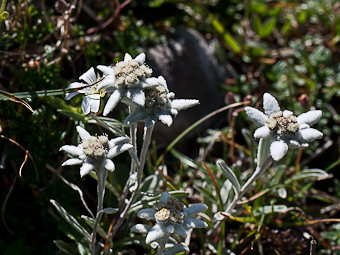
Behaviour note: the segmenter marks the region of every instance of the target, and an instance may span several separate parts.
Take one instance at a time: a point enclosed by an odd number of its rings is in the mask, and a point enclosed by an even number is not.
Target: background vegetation
[[[317,254],[340,254],[339,200],[340,196],[339,180],[340,88],[340,3],[336,0],[275,1],[265,0],[210,0],[182,1],[178,0],[108,1],[26,1],[16,0],[7,2],[3,0],[0,10],[0,87],[2,98],[0,110],[1,226],[0,250],[6,255],[21,254],[56,254],[57,248],[52,244],[55,239],[69,240],[64,234],[70,232],[69,226],[64,222],[50,205],[50,198],[60,201],[72,215],[86,214],[78,197],[54,172],[59,172],[68,180],[81,187],[93,208],[95,207],[95,182],[90,178],[80,180],[77,168],[62,169],[60,165],[65,158],[58,150],[63,144],[76,144],[75,124],[86,121],[80,110],[81,96],[66,104],[62,95],[32,97],[24,101],[4,92],[38,91],[64,88],[92,66],[116,63],[127,52],[134,56],[148,47],[166,41],[177,28],[193,27],[203,34],[215,52],[221,66],[229,63],[235,70],[235,76],[221,84],[221,93],[225,93],[227,103],[251,99],[253,105],[260,106],[263,92],[269,92],[279,99],[282,106],[299,113],[307,111],[312,105],[323,111],[323,117],[316,127],[324,133],[324,138],[313,143],[308,149],[291,151],[262,178],[247,196],[257,198],[237,207],[239,219],[227,219],[225,233],[198,231],[193,237],[191,251],[196,254],[210,254],[223,244],[223,254],[230,250],[237,254],[308,254],[311,240],[302,233],[307,232],[315,238]],[[244,180],[251,170],[256,147],[249,124],[242,111],[235,111],[226,116],[220,128],[202,133],[195,146],[207,151],[204,160],[197,155],[186,156],[174,150],[163,158],[169,172],[162,175],[163,183],[159,190],[183,189],[191,191],[191,199],[205,202],[209,207],[208,218],[213,216],[213,203],[223,207],[224,192],[227,188],[226,179],[214,166],[215,158],[222,158],[231,165],[239,179]],[[126,249],[131,253],[139,246],[131,246],[127,239],[129,226],[125,227],[114,242],[114,253]],[[157,167],[156,163],[165,150],[151,151],[146,173],[153,174]],[[127,177],[127,159],[119,157],[116,178],[124,181]],[[300,174],[307,167],[324,169],[329,175],[325,178],[316,175],[308,176]],[[263,213],[265,206],[284,205],[273,212]],[[115,205],[115,196],[107,195],[106,203]],[[106,217],[103,228],[108,229],[112,218]],[[138,219],[131,218],[130,225]],[[122,120],[125,112],[117,118]]]

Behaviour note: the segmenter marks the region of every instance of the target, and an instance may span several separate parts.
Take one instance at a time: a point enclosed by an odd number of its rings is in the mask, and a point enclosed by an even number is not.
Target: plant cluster
[[[0,169],[5,169],[2,179],[2,221],[5,227],[0,247],[6,254],[54,254],[50,238],[54,238],[56,246],[65,254],[181,254],[185,253],[222,254],[317,254],[338,254],[339,238],[338,214],[340,193],[337,180],[331,171],[340,164],[338,135],[340,131],[338,102],[340,87],[339,49],[340,33],[339,5],[336,0],[280,1],[172,1],[165,0],[127,1],[56,1],[52,4],[33,1],[3,1],[0,5],[0,99],[5,107],[0,108],[0,137],[5,143],[1,147]],[[226,94],[225,100],[228,105],[199,120],[183,132],[162,152],[151,139],[156,122],[171,126],[178,112],[199,104],[196,99],[177,99],[167,86],[166,77],[154,76],[142,50],[153,44],[163,42],[177,27],[195,27],[205,35],[222,66],[232,66],[230,75],[221,86]],[[199,156],[189,153],[183,154],[175,149],[175,144],[208,118],[228,110],[221,129],[209,130],[198,138]],[[58,214],[46,204],[52,198],[51,202]],[[35,235],[25,234],[38,229]],[[319,161],[325,154],[328,160]],[[263,112],[258,109],[263,102]],[[30,91],[13,93],[7,91]]]

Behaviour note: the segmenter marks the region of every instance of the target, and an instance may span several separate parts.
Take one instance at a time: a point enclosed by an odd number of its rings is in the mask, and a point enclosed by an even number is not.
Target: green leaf
[[[229,46],[231,50],[238,54],[239,53],[241,52],[241,48],[239,44],[233,36],[225,30],[223,25],[222,24],[214,15],[210,14],[209,15],[208,17],[211,21],[212,25],[217,32],[223,37],[225,43]]]
[[[260,37],[266,37],[270,35],[271,35],[272,32],[276,25],[276,20],[273,16],[272,18],[270,18],[263,24],[261,33]]]
[[[94,222],[95,221],[91,218],[87,216],[83,215],[81,217],[91,228],[93,231]],[[97,229],[97,233],[103,238],[106,239],[106,234],[105,232],[100,225],[99,225]]]
[[[61,240],[55,240],[54,242],[58,249],[66,254],[71,255],[79,255],[77,248],[76,249],[75,244],[70,244],[65,242]]]
[[[0,21],[4,19],[7,19],[9,17],[9,13],[6,11],[5,11],[1,13],[0,16]]]
[[[257,15],[255,15],[254,18],[254,29],[257,35],[259,35],[261,38],[261,32],[263,28],[262,26],[262,22],[259,16]]]
[[[64,219],[79,233],[89,240],[91,239],[91,237],[90,235],[84,227],[71,215],[60,205],[54,200],[52,198],[50,201]]]
[[[290,178],[285,181],[285,184],[288,184],[294,181],[296,181],[302,179],[312,178],[321,179],[327,178],[329,176],[328,173],[320,169],[307,169],[305,170],[301,170],[303,171],[299,172]]]
[[[240,185],[238,180],[236,176],[232,170],[227,166],[223,160],[219,159],[216,163],[221,169],[223,171],[227,178],[232,184],[234,188],[236,193],[239,193],[240,189]]]
[[[199,168],[195,162],[190,158],[180,153],[174,149],[172,149],[171,152],[173,156],[177,158],[184,164],[190,167],[195,168]]]

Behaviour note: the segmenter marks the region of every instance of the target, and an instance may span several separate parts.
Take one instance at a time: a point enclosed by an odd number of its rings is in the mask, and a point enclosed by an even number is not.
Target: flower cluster
[[[208,207],[204,204],[198,203],[185,208],[182,202],[181,202],[167,192],[163,192],[161,195],[160,200],[154,204],[154,208],[148,208],[140,210],[137,215],[140,218],[149,221],[149,220],[157,222],[153,227],[145,224],[138,224],[132,227],[130,231],[145,234],[147,234],[145,242],[153,247],[158,246],[164,237],[167,237],[173,234],[177,234],[185,238],[188,234],[188,230],[192,228],[206,228],[207,224],[201,220],[193,218],[200,212],[204,212]]]
[[[250,107],[245,108],[247,116],[253,121],[255,125],[260,126],[254,133],[254,138],[265,139],[271,139],[270,154],[273,159],[277,161],[284,157],[289,147],[307,147],[309,142],[322,138],[323,134],[319,131],[309,127],[314,124],[322,117],[322,110],[313,110],[306,113],[303,113],[296,117],[292,112],[287,110],[281,111],[280,107],[276,99],[268,93],[265,93],[263,97],[263,103],[264,113],[254,108]]]
[[[74,92],[66,94],[66,101],[80,93],[86,94],[82,103],[82,109],[85,115],[91,112],[96,113],[100,110],[100,99],[108,93],[112,93],[111,94],[104,108],[103,115],[105,116],[113,110],[120,101],[131,106],[134,110],[128,117],[125,122],[126,126],[138,121],[145,121],[147,126],[153,125],[158,120],[169,126],[173,123],[173,116],[177,115],[178,111],[197,105],[200,101],[196,100],[174,99],[175,94],[169,91],[165,79],[161,76],[157,77],[150,77],[152,73],[152,69],[145,64],[145,54],[141,53],[134,60],[129,54],[125,54],[124,60],[117,63],[113,66],[98,65],[97,67],[104,75],[98,76],[92,68],[78,78],[84,82],[74,82],[69,85],[67,89],[74,89]]]
[[[133,147],[129,142],[129,138],[125,137],[119,137],[109,140],[106,135],[96,136],[91,136],[86,130],[79,126],[77,126],[77,131],[80,137],[82,142],[77,146],[69,145],[65,145],[60,148],[60,151],[63,151],[70,155],[74,157],[65,161],[62,165],[64,166],[71,165],[77,165],[82,164],[80,169],[80,173],[81,177],[88,174],[93,170],[97,171],[98,170],[103,168],[109,171],[114,171],[115,166],[111,159],[123,152],[128,150]]]
[[[174,99],[175,95],[173,92],[169,92],[165,79],[160,75],[155,81],[155,86],[146,88],[144,91],[145,95],[145,106],[143,107],[135,104],[134,111],[125,119],[125,124],[129,125],[138,121],[142,121],[146,122],[146,126],[154,125],[156,121],[159,120],[164,124],[171,126],[173,120],[172,116],[176,116],[180,110],[183,110],[199,104],[199,100],[181,99]]]

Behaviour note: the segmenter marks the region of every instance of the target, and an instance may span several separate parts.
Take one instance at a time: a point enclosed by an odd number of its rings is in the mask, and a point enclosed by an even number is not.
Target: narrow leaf
[[[94,225],[94,220],[91,218],[87,216],[83,215],[81,217],[91,228],[92,230]],[[99,225],[97,229],[97,232],[102,238],[106,239],[106,234],[105,232],[100,225]]]
[[[266,137],[268,138],[261,138],[259,143],[258,150],[257,158],[258,162],[257,163],[259,167],[264,161],[265,160],[269,157],[270,153],[270,146],[272,141],[271,137]]]
[[[52,198],[50,201],[64,219],[79,233],[89,240],[91,239],[91,237],[90,235],[84,227],[71,215],[60,205],[54,200]]]
[[[79,255],[78,251],[74,244],[70,244],[65,242],[61,240],[54,240],[55,245],[59,248],[58,249],[66,254],[71,255]]]
[[[232,170],[227,166],[223,160],[219,159],[216,163],[221,169],[224,173],[229,181],[232,183],[236,193],[239,193],[240,189],[240,185],[238,180],[236,176]]]
[[[166,250],[163,254],[164,255],[176,255],[176,254],[184,252],[184,253],[188,253],[190,251],[188,246],[184,243],[179,243],[181,244],[178,244]]]
[[[288,184],[294,181],[298,181],[297,180],[310,178],[323,179],[329,177],[329,174],[326,172],[320,169],[307,169],[305,170],[301,170],[303,171],[299,172],[290,178],[285,181],[285,184]]]

